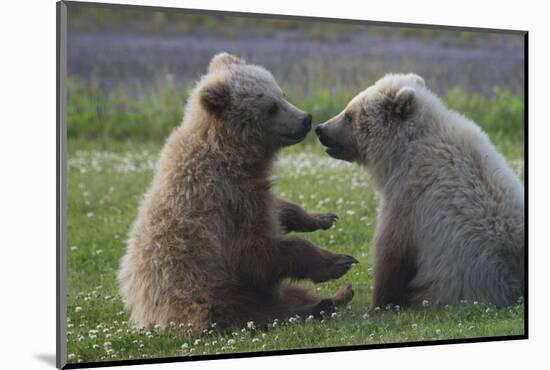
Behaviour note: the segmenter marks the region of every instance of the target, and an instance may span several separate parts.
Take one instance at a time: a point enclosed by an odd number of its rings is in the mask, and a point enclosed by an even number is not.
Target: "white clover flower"
[[[189,347],[188,343],[183,343],[180,348],[181,348],[182,351],[184,351],[188,349]]]
[[[236,342],[235,339],[229,339],[228,338],[227,343],[229,346],[233,346],[235,343]]]
[[[98,336],[94,334],[90,334],[89,337],[91,339],[96,339],[97,337]]]
[[[78,250],[78,246],[74,245],[75,246],[71,246],[70,250],[73,251],[74,251]]]
[[[305,320],[307,322],[309,322],[313,320],[314,318],[314,316],[313,315],[309,315]]]
[[[362,318],[365,320],[369,318],[370,317],[369,313],[366,313],[362,315]]]
[[[68,360],[72,360],[77,356],[73,353],[69,353],[71,354],[68,354]]]
[[[347,214],[351,216],[355,214],[355,211],[350,209],[351,210],[347,210],[346,213]]]
[[[173,328],[177,325],[176,324],[174,321],[170,321],[169,324],[170,327]]]
[[[82,307],[78,306],[75,308],[75,312],[77,312],[77,313],[82,311]]]
[[[337,313],[335,312],[334,311],[331,315],[331,318],[336,318],[337,317]]]
[[[436,329],[436,334],[439,335],[441,334],[441,329]]]
[[[255,343],[259,341],[259,339],[257,338],[253,338],[252,341],[252,343]]]
[[[413,323],[411,326],[413,330],[416,330],[418,326],[416,323]]]
[[[194,345],[196,346],[200,344],[201,343],[201,339],[197,339],[194,341]]]
[[[250,321],[248,322],[247,323],[247,328],[250,329],[254,329],[255,327],[254,321]]]
[[[429,305],[429,301],[427,300],[423,300],[422,303],[423,307],[428,307]]]
[[[81,335],[77,338],[78,342],[81,342],[85,340],[85,337]]]
[[[94,349],[98,349],[99,347],[99,345],[97,344],[93,344],[92,347]]]

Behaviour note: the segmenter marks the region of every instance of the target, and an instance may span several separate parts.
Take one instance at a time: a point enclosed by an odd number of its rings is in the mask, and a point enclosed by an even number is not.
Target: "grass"
[[[304,143],[284,150],[277,163],[275,192],[311,211],[330,211],[339,214],[340,220],[332,229],[301,235],[318,245],[354,255],[361,263],[337,281],[315,285],[304,282],[325,294],[331,294],[347,281],[353,282],[356,294],[351,304],[338,310],[336,316],[322,321],[301,319],[277,323],[265,332],[246,327],[223,335],[208,331],[195,337],[170,331],[136,330],[128,325],[128,315],[118,294],[115,278],[120,259],[124,253],[127,233],[136,215],[137,206],[152,177],[154,164],[166,135],[180,120],[182,113],[181,102],[186,96],[167,82],[148,92],[133,94],[124,86],[108,94],[97,86],[86,86],[73,80],[69,88],[68,153],[68,319],[67,324],[69,362],[84,362],[307,348],[512,335],[524,334],[523,305],[500,309],[471,302],[449,307],[423,307],[395,312],[385,311],[373,317],[366,316],[372,287],[372,258],[370,247],[376,220],[377,199],[367,174],[355,166],[329,158],[311,135]],[[519,175],[523,179],[523,98],[497,89],[491,97],[471,94],[458,88],[451,91],[445,99],[448,105],[479,122]],[[294,104],[313,114],[318,123],[339,111],[351,96],[344,90],[318,90],[307,96],[294,96]]]
[[[77,78],[69,78],[68,83],[68,137],[72,139],[111,140],[141,140],[162,142],[167,136],[181,121],[183,114],[183,104],[191,89],[181,89],[169,78],[158,76],[152,87],[145,89],[139,85],[121,84],[111,90],[104,89],[97,80],[92,79],[88,84]],[[485,130],[495,136],[495,141],[500,143],[511,141],[512,146],[519,148],[524,139],[523,124],[524,101],[522,96],[518,96],[508,91],[495,87],[491,96],[487,96],[468,92],[462,87],[456,87],[448,92],[444,100],[450,108],[462,113],[474,120]],[[332,88],[323,87],[331,84],[323,84],[322,73],[317,66],[308,66],[309,81],[316,81],[307,86],[307,92],[281,84],[292,103],[313,115],[314,122],[323,122],[340,112],[357,92],[340,85]],[[361,86],[367,86],[375,81],[365,81]],[[310,144],[314,141],[312,135],[306,143]]]

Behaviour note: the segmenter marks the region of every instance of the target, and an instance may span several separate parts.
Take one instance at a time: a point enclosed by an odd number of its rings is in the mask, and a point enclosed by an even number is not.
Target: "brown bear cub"
[[[423,78],[413,74],[403,75],[387,75],[352,99],[343,112],[316,128],[316,132],[332,157],[358,163],[367,167],[381,198],[374,241],[374,280],[372,306],[418,304],[426,300],[435,305],[458,303],[463,300],[483,302],[500,306],[515,304],[524,293],[524,190],[521,182],[481,129],[472,121],[449,109],[426,87]]]
[[[288,279],[310,279],[316,283],[342,277],[356,261],[353,257],[319,248],[306,240],[284,234],[293,231],[311,231],[330,228],[337,217],[333,214],[308,213],[298,206],[277,198],[272,191],[272,166],[279,150],[283,147],[301,142],[311,128],[311,115],[302,112],[287,101],[272,75],[262,67],[248,64],[232,55],[221,53],[212,59],[208,72],[197,84],[188,101],[182,125],[171,134],[161,154],[153,182],[142,203],[128,242],[127,252],[122,261],[118,277],[122,295],[131,312],[131,321],[142,327],[183,325],[197,331],[216,325],[220,329],[241,326],[252,320],[260,327],[275,319],[283,319],[296,315],[304,317],[334,312],[334,306],[351,301],[353,294],[351,284],[346,285],[332,297],[322,298],[305,289],[289,283]]]

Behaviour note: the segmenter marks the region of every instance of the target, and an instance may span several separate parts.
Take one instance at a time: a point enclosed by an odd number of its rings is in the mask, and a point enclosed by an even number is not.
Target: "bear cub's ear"
[[[228,66],[232,64],[245,64],[244,60],[228,53],[223,52],[214,56],[211,61],[209,65],[209,72],[211,72],[224,67]]]
[[[413,80],[418,87],[422,87],[422,88],[426,87],[426,84],[424,79],[420,76],[414,73],[410,73],[406,76],[409,78]]]
[[[392,109],[393,113],[398,115],[402,118],[407,118],[415,111],[416,107],[416,101],[415,92],[413,88],[407,87],[403,87],[398,91],[393,100],[393,105]]]
[[[222,81],[216,81],[204,87],[200,93],[200,101],[204,108],[211,113],[217,115],[221,115],[226,108],[230,102],[230,87],[226,82]]]

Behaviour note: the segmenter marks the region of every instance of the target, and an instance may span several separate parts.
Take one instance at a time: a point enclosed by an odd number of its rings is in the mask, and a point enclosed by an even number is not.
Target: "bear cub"
[[[374,256],[374,282],[372,300],[373,308],[389,305],[417,304],[425,300],[435,304],[455,304],[463,300],[480,301],[498,306],[511,305],[524,295],[524,188],[503,157],[497,151],[487,136],[474,122],[449,109],[426,87],[423,78],[413,74],[403,75],[387,75],[352,99],[341,113],[315,129],[329,156],[358,163],[368,168],[380,197],[380,203],[373,246]]]
[[[187,103],[183,123],[169,137],[161,154],[152,183],[141,205],[129,238],[118,276],[122,296],[131,311],[131,320],[141,327],[182,325],[197,332],[216,325],[218,329],[242,326],[251,320],[262,326],[276,318],[284,319],[294,315],[307,316],[333,313],[335,305],[349,302],[354,294],[351,284],[344,285],[333,297],[321,297],[288,281],[302,278],[320,282],[342,277],[356,261],[353,257],[319,248],[308,241],[285,233],[293,231],[311,231],[330,228],[337,218],[333,213],[308,213],[298,206],[276,197],[272,191],[272,166],[280,148],[301,142],[311,129],[311,117],[288,102],[270,72],[259,66],[247,64],[241,59],[226,53],[220,53],[211,60],[208,71],[196,85]]]

